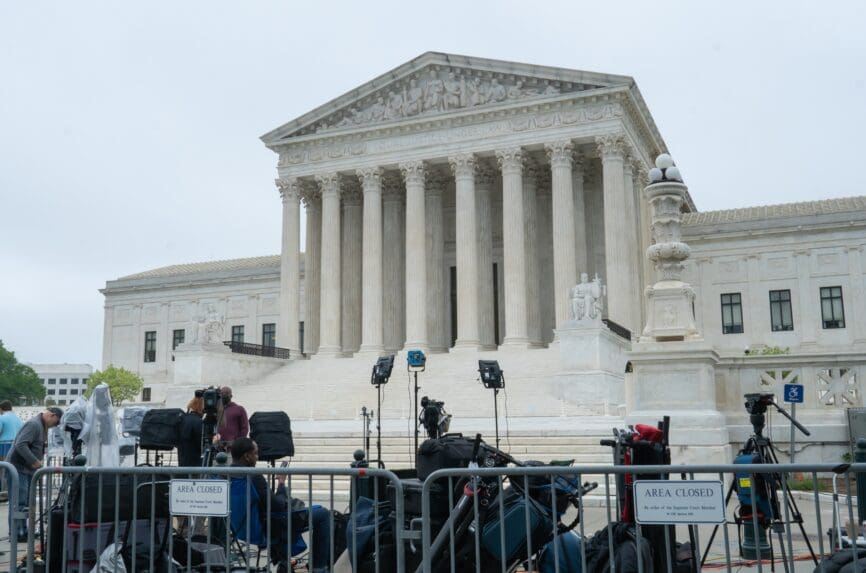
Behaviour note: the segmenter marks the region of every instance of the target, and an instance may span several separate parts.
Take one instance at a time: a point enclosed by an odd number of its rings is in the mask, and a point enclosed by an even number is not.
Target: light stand
[[[388,382],[393,368],[394,354],[386,356],[381,356],[373,367],[371,377],[371,384],[375,385],[377,389],[377,401],[378,408],[376,413],[377,417],[377,463],[380,468],[384,468],[381,452],[381,414],[382,386]]]
[[[370,444],[370,425],[371,419],[374,413],[367,410],[366,406],[361,407],[361,416],[363,417],[362,436],[362,448],[365,458],[369,458]]]
[[[423,372],[426,367],[426,357],[422,350],[409,350],[407,354],[407,371],[414,374],[414,418],[415,422],[414,441],[414,451],[416,455],[418,451],[419,431],[418,394],[419,390],[418,379],[418,372]]]
[[[504,374],[496,360],[479,360],[478,362],[481,381],[485,388],[494,389],[494,404],[495,426],[496,446],[499,450],[498,409],[498,391],[505,386]]]

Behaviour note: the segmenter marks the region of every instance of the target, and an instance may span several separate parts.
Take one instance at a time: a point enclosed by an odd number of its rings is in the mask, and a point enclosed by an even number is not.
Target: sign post
[[[802,403],[804,398],[803,387],[801,384],[784,384],[784,401],[791,404],[791,418],[796,420],[796,403]],[[790,429],[790,463],[795,463],[795,427],[792,422]]]

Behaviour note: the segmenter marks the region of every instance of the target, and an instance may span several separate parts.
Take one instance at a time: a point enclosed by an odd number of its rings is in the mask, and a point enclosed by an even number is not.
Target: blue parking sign
[[[788,403],[802,403],[804,400],[803,386],[799,384],[784,384],[784,401]]]

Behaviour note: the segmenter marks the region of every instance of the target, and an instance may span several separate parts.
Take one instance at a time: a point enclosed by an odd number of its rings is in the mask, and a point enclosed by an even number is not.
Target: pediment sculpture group
[[[604,308],[604,301],[603,297],[606,295],[606,287],[598,275],[596,274],[591,282],[587,273],[581,273],[580,277],[581,281],[571,290],[571,319],[579,321],[592,321],[596,322],[601,321]]]
[[[558,95],[561,91],[556,87],[549,84],[535,88],[526,87],[521,79],[510,85],[505,85],[496,78],[488,79],[452,71],[447,72],[443,78],[438,71],[432,71],[425,77],[413,77],[401,87],[394,86],[386,93],[382,92],[373,103],[365,108],[353,106],[335,123],[322,125],[320,129],[348,126],[406,118],[433,112],[440,112],[538,96],[547,96]]]

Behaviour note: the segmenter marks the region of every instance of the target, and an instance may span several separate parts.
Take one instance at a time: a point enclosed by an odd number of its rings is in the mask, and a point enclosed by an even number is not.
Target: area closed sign
[[[723,523],[725,519],[725,508],[722,482],[717,480],[697,481],[687,481],[643,480],[634,482],[635,517],[638,524],[696,524]]]
[[[180,479],[172,479],[170,486],[170,512],[174,515],[201,516],[219,516],[224,517],[229,515],[229,493],[230,489],[228,480],[214,480],[204,479],[200,480]]]

